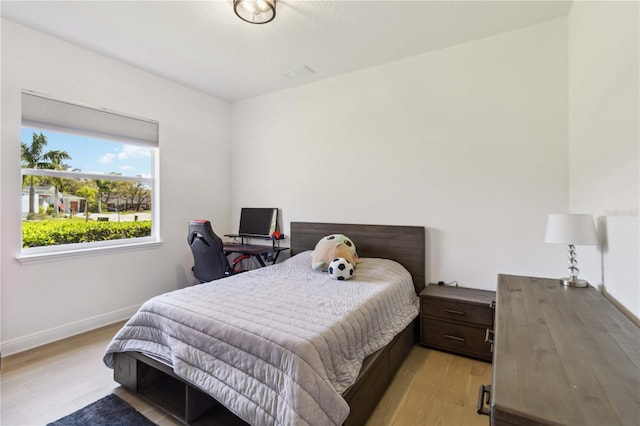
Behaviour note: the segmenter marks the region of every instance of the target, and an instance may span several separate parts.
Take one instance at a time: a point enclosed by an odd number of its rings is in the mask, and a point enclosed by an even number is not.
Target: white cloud
[[[124,165],[120,167],[120,170],[129,170],[133,169],[133,167],[128,165]]]
[[[99,162],[102,164],[109,164],[113,162],[115,160],[116,156],[116,155],[112,153],[108,153],[99,158]]]
[[[139,158],[150,157],[150,149],[146,147],[130,145],[125,145],[122,151],[118,155],[118,160],[125,160],[131,158]]]

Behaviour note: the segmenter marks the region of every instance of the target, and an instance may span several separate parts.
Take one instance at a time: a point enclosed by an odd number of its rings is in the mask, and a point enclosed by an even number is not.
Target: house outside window
[[[22,213],[22,238],[21,259],[94,250],[137,246],[159,241],[159,218],[157,177],[158,141],[158,122],[79,104],[25,91],[22,95],[21,161],[22,185],[21,199]]]

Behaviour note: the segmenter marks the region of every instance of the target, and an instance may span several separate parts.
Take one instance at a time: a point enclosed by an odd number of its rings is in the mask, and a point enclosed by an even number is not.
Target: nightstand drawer
[[[492,311],[489,305],[485,306],[473,304],[463,303],[456,301],[450,301],[439,299],[423,298],[422,303],[422,315],[427,315],[431,317],[437,317],[452,320],[471,323],[490,327],[492,323]]]
[[[421,343],[426,346],[476,357],[491,361],[492,356],[491,351],[491,343],[485,342],[486,328],[465,325],[443,321],[422,317]]]

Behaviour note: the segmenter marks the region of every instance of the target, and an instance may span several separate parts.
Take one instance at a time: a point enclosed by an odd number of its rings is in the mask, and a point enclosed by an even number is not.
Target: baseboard
[[[614,297],[611,294],[607,292],[605,286],[601,286],[601,291],[604,296],[619,310],[633,322],[636,326],[640,327],[640,319],[629,310],[623,305]]]
[[[138,305],[103,314],[71,323],[40,332],[2,342],[0,345],[0,350],[3,358],[11,355],[73,336],[121,321],[129,319],[138,310],[141,305]]]

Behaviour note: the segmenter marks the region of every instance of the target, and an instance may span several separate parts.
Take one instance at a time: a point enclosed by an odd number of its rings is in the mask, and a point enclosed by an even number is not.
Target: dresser
[[[441,350],[447,351],[488,361],[492,360],[490,336],[493,322],[493,306],[496,292],[486,290],[433,284],[429,284],[419,295],[421,307],[420,322],[420,341],[422,345]]]
[[[522,425],[547,424],[578,425],[638,425],[640,421],[640,329],[619,311],[594,288],[574,288],[562,286],[559,280],[506,275],[498,275],[492,381],[490,395],[491,425]]]

